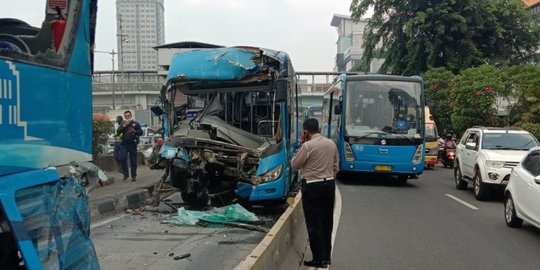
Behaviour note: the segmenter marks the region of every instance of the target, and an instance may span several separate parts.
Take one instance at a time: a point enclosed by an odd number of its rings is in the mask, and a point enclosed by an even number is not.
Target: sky
[[[165,0],[165,42],[195,41],[230,46],[240,45],[261,47],[288,52],[296,71],[331,71],[334,67],[336,51],[337,30],[329,24],[334,14],[350,15],[349,6],[352,0]],[[101,51],[116,50],[116,17],[115,0],[99,0],[96,42],[95,49]],[[45,0],[0,0],[0,18],[14,18],[21,19],[34,26],[40,27],[44,14]],[[95,70],[111,70],[111,55],[106,53],[95,53]]]

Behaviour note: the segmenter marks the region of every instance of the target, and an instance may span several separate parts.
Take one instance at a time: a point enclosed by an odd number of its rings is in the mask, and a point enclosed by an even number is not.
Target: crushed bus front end
[[[287,111],[286,87],[294,78],[290,73],[288,56],[282,52],[250,47],[234,47],[198,50],[177,54],[172,61],[167,84],[162,90],[160,109],[155,111],[163,111],[165,142],[159,151],[163,166],[169,166],[171,184],[181,191],[183,201],[196,206],[222,205],[238,199],[253,203],[281,200],[285,198],[291,183],[289,154],[290,140],[284,137],[291,123]],[[183,104],[175,104],[176,96],[181,94],[187,95],[187,102]],[[191,118],[185,114],[194,108],[199,108],[197,115]],[[280,80],[285,82],[280,88]]]

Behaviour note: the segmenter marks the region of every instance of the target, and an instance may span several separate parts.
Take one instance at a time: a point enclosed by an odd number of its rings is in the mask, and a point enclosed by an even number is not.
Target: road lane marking
[[[479,208],[477,208],[477,207],[466,202],[465,201],[458,198],[450,194],[444,194],[448,197],[464,205],[473,210],[479,210]]]
[[[91,225],[91,229],[93,229],[97,227],[103,226],[107,224],[122,218],[126,216],[125,215],[121,215],[119,216],[118,216],[103,220],[98,222]]]
[[[332,234],[332,247],[331,254],[333,254],[334,248],[335,239],[337,234],[337,231],[339,224],[342,208],[342,198],[339,190],[336,184],[335,206],[334,209],[333,225],[334,223]]]

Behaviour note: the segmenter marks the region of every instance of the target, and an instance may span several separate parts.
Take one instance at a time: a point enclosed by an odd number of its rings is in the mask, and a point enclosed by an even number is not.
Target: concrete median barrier
[[[306,252],[308,240],[301,198],[301,192],[295,196],[293,201],[275,224],[259,244],[235,269],[241,270],[246,269],[260,270],[289,269],[300,269]]]

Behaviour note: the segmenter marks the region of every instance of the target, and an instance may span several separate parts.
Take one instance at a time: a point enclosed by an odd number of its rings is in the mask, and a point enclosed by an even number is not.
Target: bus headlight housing
[[[273,181],[279,178],[281,175],[283,167],[284,166],[280,165],[279,166],[267,172],[261,176],[254,176],[252,179],[253,183],[256,184],[261,184],[261,183]]]
[[[349,143],[345,142],[344,151],[345,149],[345,159],[348,161],[353,161],[355,160],[355,156],[353,151]]]
[[[420,164],[422,160],[422,155],[424,150],[423,149],[423,145],[419,145],[411,161],[414,164]]]

